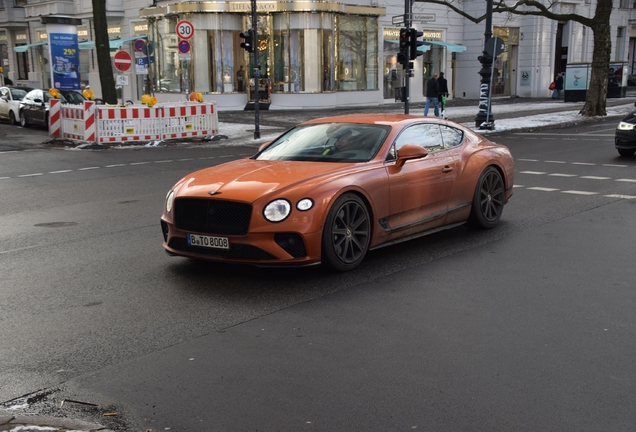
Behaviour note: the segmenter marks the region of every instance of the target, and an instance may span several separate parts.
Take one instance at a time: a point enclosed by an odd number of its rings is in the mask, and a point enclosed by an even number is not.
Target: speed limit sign
[[[193,37],[194,33],[194,28],[193,24],[189,21],[185,20],[182,20],[177,23],[176,28],[176,32],[180,39],[189,39]]]

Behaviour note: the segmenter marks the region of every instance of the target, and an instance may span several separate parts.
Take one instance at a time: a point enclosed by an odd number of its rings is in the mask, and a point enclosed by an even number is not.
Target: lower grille
[[[252,210],[252,206],[249,204],[211,199],[196,199],[184,198],[175,200],[174,216],[175,220],[175,224],[177,228],[184,231],[202,233],[216,235],[244,235],[248,232]]]
[[[296,233],[276,233],[274,239],[277,244],[294,258],[303,258],[307,256],[306,249],[302,238],[303,237]]]
[[[252,245],[238,244],[233,244],[229,250],[216,249],[188,246],[186,238],[173,237],[167,245],[174,250],[224,259],[266,260],[274,260],[278,258],[261,249]]]

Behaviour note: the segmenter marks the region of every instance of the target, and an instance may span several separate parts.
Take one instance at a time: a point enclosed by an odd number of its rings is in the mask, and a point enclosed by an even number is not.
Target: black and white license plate
[[[193,246],[204,247],[218,249],[230,249],[230,244],[229,239],[225,237],[209,236],[200,235],[194,234],[187,234],[187,241],[188,245]]]

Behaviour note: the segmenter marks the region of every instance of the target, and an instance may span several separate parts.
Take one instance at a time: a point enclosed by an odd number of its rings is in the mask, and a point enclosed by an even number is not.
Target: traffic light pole
[[[254,139],[260,139],[261,135],[260,130],[260,110],[259,112],[260,104],[260,65],[258,65],[258,47],[257,24],[257,9],[256,0],[251,0],[252,18],[252,42],[253,58],[255,89],[255,103],[254,107],[255,113],[255,124]]]
[[[405,84],[405,90],[404,113],[409,114],[410,88],[410,60],[407,53],[407,59],[403,65],[403,69]],[[405,11],[404,22],[405,28],[410,29],[411,27],[412,0],[405,0]]]

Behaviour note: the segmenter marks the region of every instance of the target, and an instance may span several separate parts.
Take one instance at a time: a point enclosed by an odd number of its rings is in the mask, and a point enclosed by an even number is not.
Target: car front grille
[[[211,258],[228,259],[261,260],[274,260],[278,258],[261,249],[252,245],[240,244],[233,244],[229,250],[207,248],[203,247],[188,246],[186,238],[173,237],[169,242],[168,246],[174,250],[207,256]]]
[[[211,199],[176,199],[174,211],[175,223],[177,228],[184,231],[217,235],[245,235],[248,231],[252,210],[252,206],[249,204]]]

